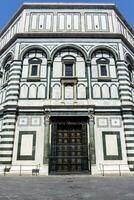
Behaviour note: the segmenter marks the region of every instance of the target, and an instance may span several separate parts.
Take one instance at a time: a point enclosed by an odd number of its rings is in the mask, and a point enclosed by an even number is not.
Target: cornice
[[[27,38],[33,38],[33,39],[37,38],[41,39],[39,38],[70,38],[74,39],[79,38],[77,39],[81,38],[80,39],[86,38],[91,39],[89,38],[100,39],[120,39],[128,46],[130,50],[134,53],[134,48],[128,41],[124,36],[125,35],[114,33],[33,33],[35,34],[31,33],[17,33],[19,34],[15,34],[11,40],[0,50],[0,55],[9,47],[18,39]]]

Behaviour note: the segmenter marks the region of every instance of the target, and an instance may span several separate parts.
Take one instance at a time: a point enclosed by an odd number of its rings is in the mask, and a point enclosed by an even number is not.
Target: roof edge
[[[130,24],[128,23],[122,14],[118,9],[114,3],[33,3],[25,2],[27,3],[23,3],[21,7],[16,11],[15,15],[13,15],[9,21],[2,29],[0,33],[0,38],[3,34],[15,20],[21,13],[24,9],[33,9],[35,8],[40,9],[44,8],[55,9],[66,9],[70,8],[73,9],[72,5],[73,6],[75,6],[75,8],[80,9],[86,8],[97,9],[97,8],[104,9],[113,9],[116,13],[117,14],[132,33],[134,36],[134,31]]]

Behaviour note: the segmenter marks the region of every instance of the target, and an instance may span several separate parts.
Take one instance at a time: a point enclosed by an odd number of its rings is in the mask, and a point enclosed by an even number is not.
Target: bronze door
[[[52,138],[52,142],[50,162],[50,173],[77,173],[85,171],[88,171],[88,156],[87,139],[86,124],[82,125],[83,124],[76,124],[71,123],[73,124],[53,124]]]

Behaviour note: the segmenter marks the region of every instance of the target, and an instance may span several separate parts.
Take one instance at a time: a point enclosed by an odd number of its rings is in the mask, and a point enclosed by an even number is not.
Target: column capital
[[[88,110],[88,113],[89,123],[92,122],[94,122],[94,110],[92,109],[93,110]]]
[[[92,60],[89,59],[85,60],[85,63],[88,65],[92,64],[91,63],[91,61]]]
[[[47,59],[47,63],[48,65],[52,65],[52,61],[53,63],[52,59]]]
[[[44,123],[45,125],[50,124],[50,110],[49,109],[45,109],[44,114]]]

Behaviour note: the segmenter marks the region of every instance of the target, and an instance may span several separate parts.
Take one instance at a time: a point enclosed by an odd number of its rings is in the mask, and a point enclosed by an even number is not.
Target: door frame
[[[49,162],[48,165],[49,163],[49,174],[61,174],[59,175],[64,174],[91,174],[91,167],[90,156],[91,158],[90,153],[90,147],[88,139],[88,126],[87,128],[88,124],[88,117],[77,117],[73,116],[73,117],[68,116],[70,117],[61,116],[57,116],[55,117],[51,117],[51,142]],[[75,124],[79,123],[84,126],[85,126],[85,132],[87,140],[86,144],[87,146],[87,167],[88,169],[84,171],[84,170],[80,172],[63,172],[63,173],[61,172],[51,171],[51,164],[52,148],[52,144],[53,134],[56,130],[57,132],[57,125],[60,124],[65,124],[63,125],[68,124],[68,125],[71,124],[77,125]],[[83,130],[83,127],[82,128]]]

